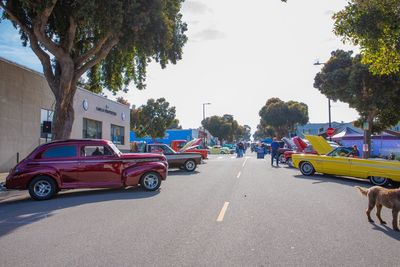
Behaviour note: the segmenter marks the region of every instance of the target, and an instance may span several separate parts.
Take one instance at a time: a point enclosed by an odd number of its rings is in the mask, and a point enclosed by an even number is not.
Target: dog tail
[[[359,190],[362,195],[367,196],[369,192],[369,189],[358,186],[355,187]]]

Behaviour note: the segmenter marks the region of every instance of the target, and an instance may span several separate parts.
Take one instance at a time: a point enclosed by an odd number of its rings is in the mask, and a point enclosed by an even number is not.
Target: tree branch
[[[44,11],[36,16],[36,17],[33,21],[33,31],[36,36],[45,48],[57,58],[62,58],[65,54],[63,50],[46,35],[45,31],[48,20],[57,2],[57,0],[53,0],[52,5],[44,9]]]
[[[85,72],[94,66],[102,60],[108,55],[110,51],[119,41],[119,37],[112,37],[114,38],[108,40],[101,49],[98,53],[96,53],[92,59],[86,63],[75,72],[74,76],[77,78],[81,77]]]
[[[72,16],[69,16],[69,26],[68,31],[66,37],[65,44],[64,46],[68,54],[69,53],[70,53],[73,47],[76,34],[77,27],[77,23],[76,22]]]
[[[108,32],[105,36],[100,39],[94,46],[81,56],[76,59],[75,61],[75,65],[78,67],[80,66],[84,63],[90,58],[94,55],[98,53],[109,39],[112,35],[111,32]]]
[[[2,1],[0,1],[0,7],[2,7],[12,21],[18,25],[21,29],[29,38],[30,45],[32,50],[40,60],[43,68],[44,74],[50,86],[54,93],[55,87],[56,89],[55,79],[51,65],[50,57],[40,46],[36,37],[28,26],[21,22],[15,14],[4,5]]]

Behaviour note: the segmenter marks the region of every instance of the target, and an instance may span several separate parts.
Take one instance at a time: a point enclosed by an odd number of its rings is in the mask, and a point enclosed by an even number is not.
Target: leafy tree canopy
[[[202,121],[202,126],[210,132],[213,136],[217,137],[221,140],[224,140],[230,142],[236,141],[244,138],[246,132],[245,127],[241,126],[234,118],[234,115],[226,114],[222,116],[213,116],[209,117]]]
[[[332,52],[329,60],[315,78],[314,87],[329,98],[347,103],[358,111],[360,115],[359,125],[363,122],[369,122],[369,128],[367,132],[369,143],[371,132],[378,132],[388,127],[396,124],[400,119],[400,114],[398,110],[400,106],[400,81],[399,77],[393,75],[377,76],[371,73],[368,65],[362,64],[362,55],[357,55],[353,56],[351,51],[336,50]]]
[[[175,118],[176,112],[175,107],[171,107],[164,97],[156,100],[152,99],[148,100],[146,105],[142,105],[142,106],[136,109],[131,109],[131,129],[136,132],[138,137],[150,136],[154,139],[156,138],[160,138],[165,136],[165,131],[170,128],[174,125],[180,122]]]
[[[373,73],[382,75],[395,74],[400,74],[400,8],[400,0],[350,0],[344,9],[334,14],[335,26],[334,30],[337,35],[342,36],[343,41],[352,43],[356,45],[360,45],[362,50],[362,63],[367,64]]]
[[[132,80],[140,90],[145,87],[146,69],[148,62],[152,59],[160,63],[163,68],[170,62],[175,64],[182,56],[182,48],[187,39],[184,33],[187,29],[186,24],[181,21],[182,16],[180,11],[183,0],[47,0],[39,1],[17,0],[0,0],[0,11],[2,11],[2,18],[10,20],[19,31],[23,44],[29,45],[42,64],[44,75],[56,99],[54,119],[54,135],[56,139],[69,137],[74,119],[73,102],[77,82],[81,79],[82,75],[88,72],[86,87],[96,92],[100,92],[103,87],[115,92],[127,89]]]
[[[287,136],[289,132],[294,130],[297,124],[302,125],[306,124],[309,120],[308,113],[308,106],[304,103],[293,101],[284,102],[278,98],[272,98],[267,100],[266,104],[262,108],[259,113],[261,119],[260,128],[257,130],[260,130],[260,134],[263,133],[263,129],[268,129],[268,125],[274,130],[275,134],[280,137]]]

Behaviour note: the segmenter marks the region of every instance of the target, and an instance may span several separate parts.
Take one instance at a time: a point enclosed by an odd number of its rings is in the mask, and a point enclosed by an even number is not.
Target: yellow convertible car
[[[300,169],[301,173],[306,176],[312,176],[316,172],[326,174],[353,177],[367,179],[374,185],[384,186],[392,182],[396,183],[400,183],[400,162],[381,159],[366,159],[356,158],[351,156],[352,151],[351,148],[343,147],[338,147],[333,150],[326,140],[319,136],[304,136],[313,146],[319,155],[309,154],[293,154],[293,162],[295,167]]]

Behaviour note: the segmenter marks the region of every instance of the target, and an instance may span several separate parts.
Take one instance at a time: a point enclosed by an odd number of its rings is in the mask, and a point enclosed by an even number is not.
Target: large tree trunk
[[[72,59],[65,59],[56,69],[56,79],[60,82],[56,83],[57,88],[53,88],[53,92],[56,100],[53,121],[53,126],[52,130],[53,136],[53,140],[58,140],[71,138],[70,137],[74,120],[74,115],[73,102],[75,93],[77,88],[76,83],[77,80],[74,76],[74,65]]]
[[[364,144],[366,144],[368,149],[367,151],[363,151],[363,158],[365,159],[370,158],[371,154],[371,140],[372,130],[373,126],[374,112],[370,112],[368,115],[367,119],[368,125],[368,129],[364,129]]]

